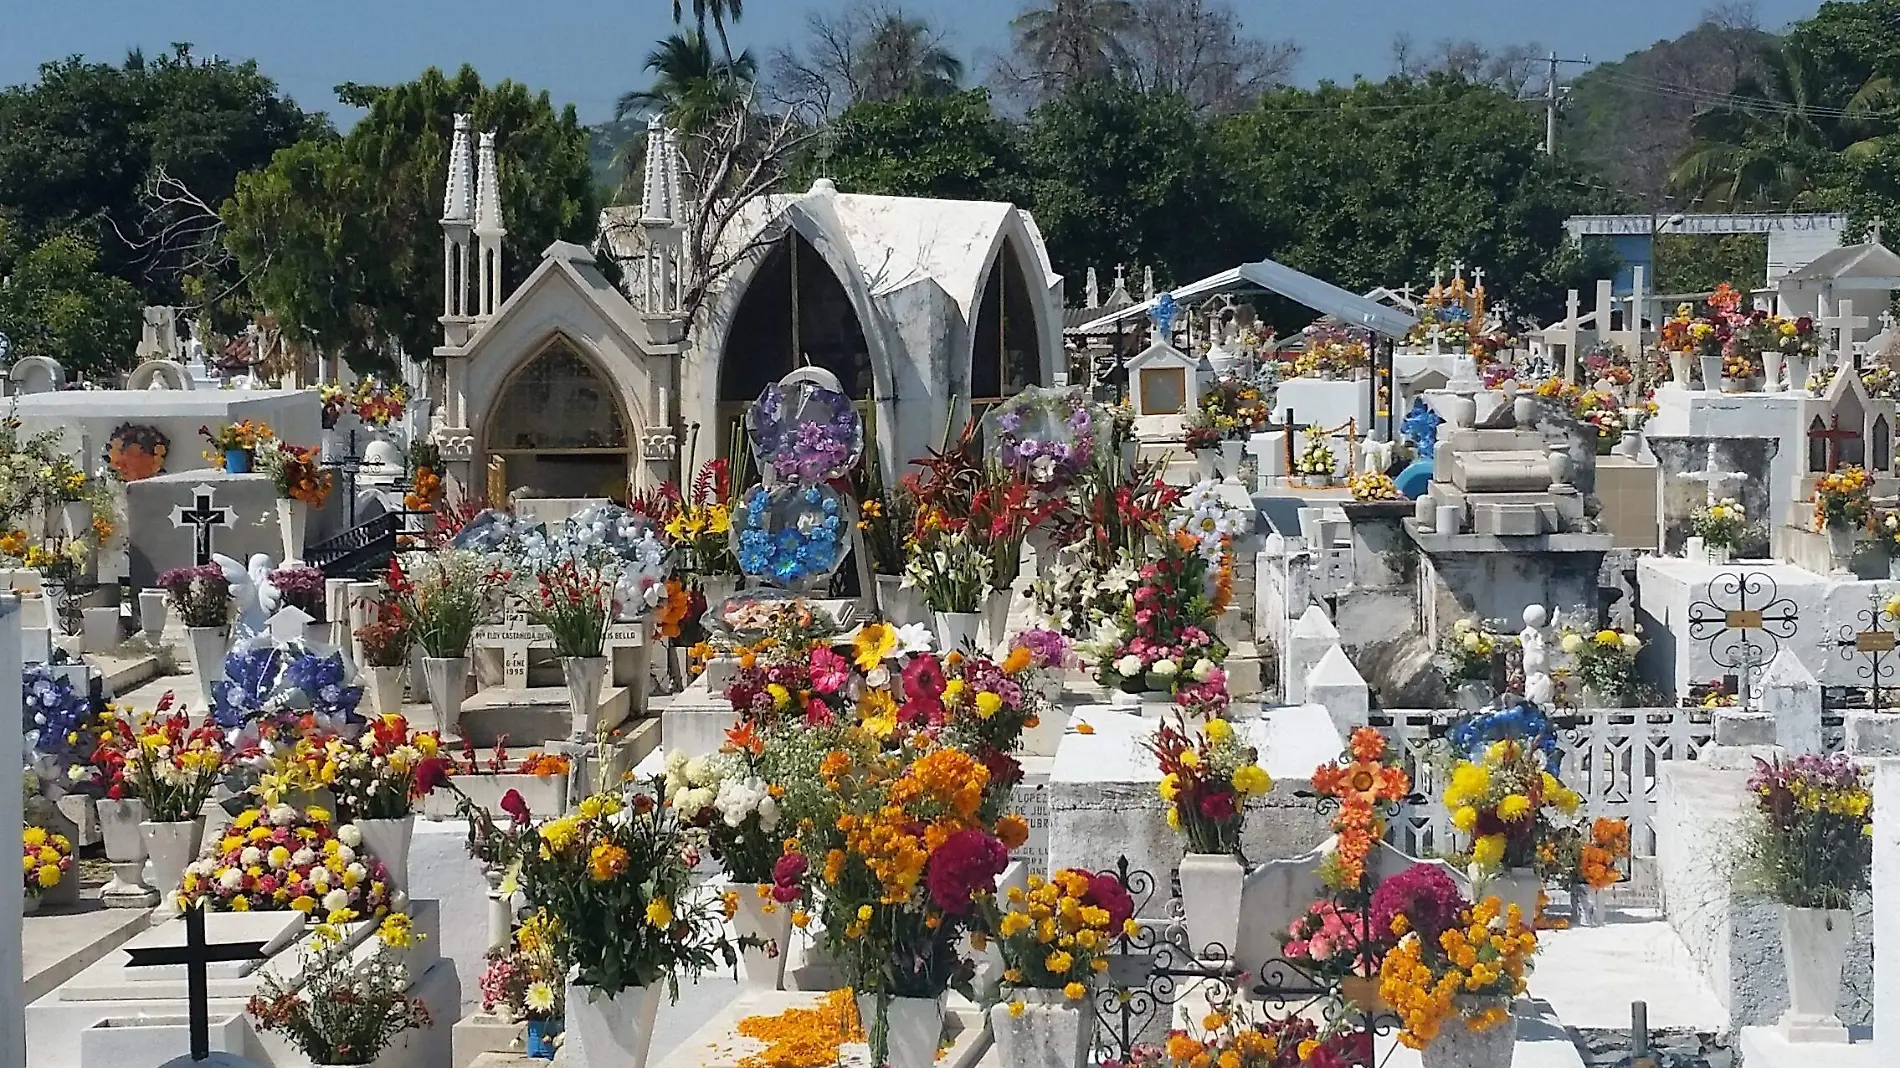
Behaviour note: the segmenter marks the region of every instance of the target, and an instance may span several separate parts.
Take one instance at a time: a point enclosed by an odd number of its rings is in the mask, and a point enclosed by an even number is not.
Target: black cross
[[[357,449],[357,431],[353,429],[348,434],[348,450],[340,457],[336,457],[322,465],[339,473],[346,490],[348,505],[348,528],[353,529],[357,526],[357,507],[356,478],[362,466],[362,458]]]
[[[210,1056],[209,1039],[207,963],[266,959],[263,942],[207,944],[203,909],[200,904],[183,908],[187,944],[182,947],[168,946],[127,949],[129,967],[142,967],[184,964],[187,968],[191,1058],[196,1061],[208,1060]]]
[[[227,508],[213,507],[212,496],[209,487],[198,487],[194,490],[195,496],[194,507],[188,510],[182,507],[174,508],[173,520],[175,525],[190,524],[195,527],[194,540],[194,564],[200,566],[212,563],[211,540],[211,527],[223,526],[229,523]]]

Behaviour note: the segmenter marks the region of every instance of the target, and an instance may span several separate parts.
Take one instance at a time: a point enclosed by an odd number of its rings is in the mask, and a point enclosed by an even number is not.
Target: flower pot
[[[1888,559],[1888,576],[1890,581],[1900,581],[1900,554],[1890,555]]]
[[[1474,880],[1479,884],[1475,891],[1474,901],[1488,897],[1498,897],[1502,909],[1514,903],[1519,907],[1523,922],[1528,926],[1533,924],[1536,916],[1537,900],[1542,888],[1542,882],[1534,868],[1510,868],[1496,874]]]
[[[1728,545],[1705,544],[1704,552],[1707,563],[1712,566],[1724,566],[1730,561],[1731,549]]]
[[[903,576],[879,574],[875,576],[879,610],[884,621],[893,625],[900,626],[914,623],[931,624],[931,614],[918,589],[903,587]]]
[[[1212,480],[1217,474],[1218,449],[1210,448],[1193,450],[1198,482]]]
[[[582,657],[560,657],[568,696],[570,720],[570,739],[582,743],[591,738],[598,721],[597,715],[609,661],[605,656]]]
[[[1595,437],[1595,451],[1597,456],[1607,456],[1612,454],[1616,441],[1599,433]]]
[[[424,656],[422,660],[424,679],[429,701],[435,716],[437,729],[443,737],[459,737],[459,719],[464,698],[471,661],[467,656],[441,658]]]
[[[1239,924],[1239,906],[1244,873],[1240,857],[1232,853],[1202,853],[1188,852],[1180,862],[1179,875],[1184,920],[1190,948],[1197,957],[1223,960],[1232,953],[1237,943]]]
[[[1512,399],[1512,409],[1514,424],[1518,430],[1531,430],[1536,428],[1538,409],[1536,398],[1533,394],[1520,393]]]
[[[22,899],[22,915],[31,914],[37,912],[41,906],[41,899],[39,895],[31,893],[26,893]]]
[[[1311,488],[1328,488],[1332,485],[1333,477],[1330,471],[1305,475],[1305,484]]]
[[[404,674],[405,668],[399,665],[392,667],[368,667],[367,672],[370,683],[370,694],[376,715],[402,715],[405,693]]]
[[[1786,358],[1786,378],[1789,391],[1805,392],[1810,371],[1810,358],[1805,355],[1788,354]]]
[[[1013,599],[1013,589],[993,589],[987,593],[983,606],[982,625],[979,634],[980,648],[987,653],[992,652],[1007,639],[1008,616]]]
[[[1570,887],[1571,919],[1573,926],[1582,927],[1592,927],[1601,926],[1603,922],[1600,891],[1586,884],[1575,884]]]
[[[414,816],[389,819],[359,819],[354,822],[361,835],[361,849],[373,857],[382,860],[388,871],[388,882],[391,892],[407,892],[409,872],[409,857],[413,832]]]
[[[63,501],[59,503],[60,517],[60,529],[68,539],[78,539],[89,535],[92,531],[93,510],[91,503],[84,501]]]
[[[225,679],[224,660],[229,647],[229,633],[226,627],[187,627],[187,641],[192,669],[198,679],[205,708],[215,707],[212,692],[213,684]]]
[[[1453,695],[1457,708],[1466,712],[1477,712],[1491,707],[1496,697],[1495,687],[1490,680],[1466,679],[1458,683]]]
[[[252,454],[250,450],[240,449],[225,449],[224,454],[224,469],[227,474],[247,474],[251,472],[252,466]]]
[[[595,1068],[644,1068],[647,1062],[661,990],[661,986],[630,987],[609,996],[589,986],[569,983],[565,997],[565,1046],[567,1063]]]
[[[157,891],[162,901],[170,899],[181,887],[183,871],[198,855],[205,821],[200,818],[187,821],[140,822],[139,829],[147,859],[144,883]]]
[[[103,798],[95,802],[106,856],[112,867],[114,878],[102,889],[101,900],[106,907],[148,907],[157,903],[158,893],[143,881],[146,853],[141,827],[145,812],[143,802],[135,798],[119,800]]]
[[[1835,1012],[1842,983],[1842,967],[1853,930],[1853,914],[1849,911],[1781,906],[1784,963],[1789,987],[1789,1006],[1777,1024],[1782,1034],[1789,1042],[1848,1042],[1848,1033]]]
[[[941,995],[933,998],[891,997],[884,1008],[887,1033],[886,1055],[881,1062],[889,1068],[934,1068],[939,1043],[942,1035],[945,998]],[[855,997],[863,1030],[871,1037],[877,1020],[878,995],[863,992]],[[873,1063],[876,1063],[876,1045],[873,1039]]]
[[[1743,393],[1751,391],[1752,383],[1750,379],[1725,376],[1722,381],[1721,391],[1725,393]]]
[[[1626,700],[1623,691],[1604,691],[1592,686],[1583,686],[1580,692],[1579,703],[1581,708],[1623,708]]]
[[[555,1038],[563,1033],[564,1023],[559,1020],[531,1019],[527,1021],[525,1032],[525,1054],[532,1059],[552,1060],[556,1052]]]
[[[1437,1035],[1421,1052],[1422,1068],[1508,1068],[1513,1064],[1516,1030],[1515,1016],[1507,1015],[1504,1020],[1481,1031],[1471,1031],[1460,1013],[1444,1021]],[[1476,1012],[1478,1006],[1465,1004],[1467,999],[1459,998],[1459,1009]]]
[[[1000,1068],[1081,1068],[1088,1063],[1090,1010],[1088,1000],[1070,1000],[1061,989],[1018,988],[1003,990],[1003,1002],[990,1007],[989,1020],[997,1051]],[[1021,1003],[1020,1009],[1011,1009],[1016,1001]]]
[[[1639,457],[1643,438],[1641,432],[1636,430],[1625,430],[1621,434],[1616,447],[1616,452],[1621,455],[1633,459]]]
[[[276,503],[283,551],[282,561],[302,560],[306,542],[309,514],[309,506],[304,501],[288,498],[279,498]]]
[[[1852,573],[1851,561],[1858,547],[1858,531],[1852,527],[1828,525],[1826,532],[1834,574]]]
[[[946,652],[966,648],[978,648],[983,620],[983,612],[934,612],[936,634],[940,651]]]
[[[743,986],[772,990],[782,989],[785,968],[789,957],[792,905],[775,901],[770,895],[771,884],[734,884],[731,888],[737,896],[736,911],[732,921],[735,934],[741,938],[756,938],[768,944],[761,947],[745,946],[741,952],[744,968]]]
[[[1690,387],[1691,367],[1689,354],[1680,352],[1669,352],[1668,356],[1673,382],[1685,389]]]
[[[139,625],[142,632],[149,641],[156,643],[161,641],[164,628],[168,618],[168,595],[162,590],[148,589],[140,591],[138,595]]]
[[[1236,439],[1222,441],[1219,448],[1217,460],[1217,469],[1223,481],[1233,483],[1240,482],[1239,473],[1243,458],[1244,442]]]
[[[1764,387],[1767,391],[1777,392],[1787,387],[1782,377],[1785,360],[1780,350],[1769,349],[1762,352],[1764,368]]]
[[[1723,361],[1721,355],[1701,355],[1699,360],[1703,389],[1710,392],[1718,391],[1722,377],[1722,369]]]

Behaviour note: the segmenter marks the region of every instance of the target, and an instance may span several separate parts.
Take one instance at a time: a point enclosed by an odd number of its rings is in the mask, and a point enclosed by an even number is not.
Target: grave
[[[270,477],[259,474],[230,475],[221,472],[184,471],[154,476],[125,485],[129,578],[137,588],[153,588],[159,575],[170,569],[211,562],[214,553],[247,562],[256,553],[277,561],[282,555],[283,541],[278,522],[277,491]]]
[[[129,389],[51,392],[19,398],[18,413],[27,434],[64,427],[69,448],[81,439],[104,444],[119,426],[128,422],[156,428],[171,444],[163,468],[169,473],[204,471],[223,466],[204,457],[199,428],[248,420],[269,425],[280,439],[294,444],[315,445],[321,432],[320,407],[315,390],[164,390]]]

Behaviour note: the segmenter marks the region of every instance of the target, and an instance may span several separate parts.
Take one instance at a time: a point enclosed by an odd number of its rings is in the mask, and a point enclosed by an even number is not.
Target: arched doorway
[[[862,402],[871,397],[873,376],[864,329],[845,287],[816,248],[797,229],[791,229],[770,248],[751,279],[735,313],[723,347],[719,375],[719,449],[723,454],[746,407],[769,384],[807,362],[832,372],[853,399]]]
[[[603,497],[623,501],[627,498],[631,451],[627,420],[612,382],[597,370],[566,338],[558,335],[512,373],[497,394],[483,433],[487,456],[504,460],[507,487],[538,497]]]
[[[996,262],[992,265],[975,315],[971,361],[968,383],[973,415],[981,413],[984,408],[1031,386],[1042,385],[1041,335],[1021,257],[1012,240],[1006,239],[999,248]]]

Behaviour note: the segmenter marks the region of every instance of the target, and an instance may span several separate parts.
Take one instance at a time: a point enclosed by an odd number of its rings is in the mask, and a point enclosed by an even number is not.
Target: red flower
[[[1092,876],[1084,900],[1085,904],[1101,907],[1110,914],[1109,930],[1119,932],[1127,919],[1133,918],[1134,903],[1128,891],[1115,876],[1105,872]]]
[[[780,903],[789,903],[798,899],[800,892],[799,885],[809,868],[809,863],[803,855],[795,852],[781,855],[774,865],[772,897]]]
[[[502,810],[508,814],[516,825],[525,825],[530,822],[531,816],[529,808],[521,794],[515,789],[511,788],[505,792],[499,803]]]
[[[418,797],[426,795],[438,787],[447,783],[449,776],[449,764],[444,758],[432,757],[423,760],[417,766],[415,776],[415,793]]]
[[[1202,817],[1215,823],[1223,823],[1231,820],[1236,816],[1235,795],[1231,790],[1204,795],[1199,802],[1199,807]]]
[[[902,678],[906,700],[900,711],[900,717],[908,724],[919,720],[934,722],[941,719],[944,712],[941,697],[947,685],[940,665],[934,656],[919,656],[904,667]]]
[[[1008,850],[998,839],[977,830],[964,830],[952,835],[932,853],[926,864],[925,881],[933,902],[948,915],[961,916],[970,910],[972,896],[978,892],[995,893],[995,877],[1000,875],[1008,863]]]

